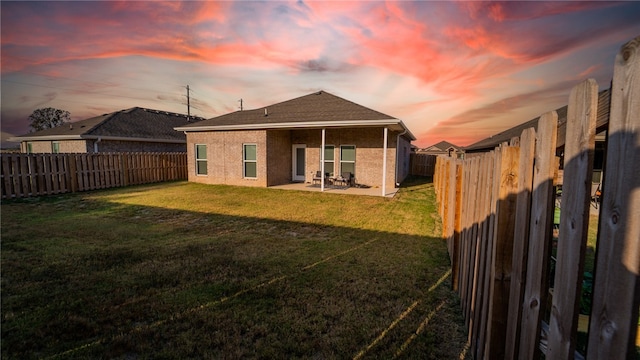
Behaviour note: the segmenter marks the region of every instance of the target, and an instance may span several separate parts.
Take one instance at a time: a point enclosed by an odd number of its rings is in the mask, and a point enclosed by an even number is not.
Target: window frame
[[[324,172],[329,174],[331,175],[335,173],[335,145],[329,144],[325,144],[325,148],[322,150],[325,152],[320,154],[321,155],[320,162],[320,166],[322,169],[322,162],[323,158],[322,157],[324,153]],[[331,153],[332,155],[332,159],[328,160],[326,157],[326,151],[330,146],[332,149]],[[327,166],[327,163],[331,163],[332,165],[329,169]]]
[[[59,154],[60,152],[60,142],[58,141],[51,141],[51,153],[54,154]]]
[[[242,158],[243,178],[246,179],[257,179],[258,177],[258,165],[257,167],[258,159],[258,152],[257,143],[243,143],[242,151],[243,153]],[[247,159],[247,152],[246,150],[247,146],[254,146],[255,148],[255,159]],[[247,164],[250,163],[254,163],[255,165],[255,177],[249,176],[247,176]]]
[[[207,144],[194,144],[194,148],[195,168],[195,172],[196,176],[208,176],[208,163],[207,148]],[[204,158],[199,158],[198,155],[198,147],[200,146],[204,147]],[[199,164],[204,162],[205,166],[204,173],[200,173],[200,169]]]
[[[27,142],[26,143],[26,153],[28,154],[32,154],[33,152],[33,142],[29,141]]]
[[[357,159],[356,150],[357,149],[356,145],[340,145],[340,174],[341,176],[344,171],[343,170],[343,164],[347,163],[352,164],[353,164],[353,171],[351,172],[352,176],[355,176],[356,168],[356,157]],[[343,160],[343,148],[347,148],[345,147],[352,147],[353,149],[354,157],[353,155],[354,160]]]

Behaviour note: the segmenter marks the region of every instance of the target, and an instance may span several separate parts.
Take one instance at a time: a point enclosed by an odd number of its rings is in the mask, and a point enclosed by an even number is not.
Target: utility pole
[[[240,106],[240,111],[244,110],[243,109],[243,99],[241,99],[239,100]]]
[[[189,85],[186,86],[187,94],[187,108],[188,112],[187,119],[188,123],[190,120],[190,90]]]

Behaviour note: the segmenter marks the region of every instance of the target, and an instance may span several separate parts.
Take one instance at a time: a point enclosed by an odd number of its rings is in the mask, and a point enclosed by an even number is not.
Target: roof
[[[231,130],[264,129],[286,129],[337,127],[377,126],[388,126],[394,130],[407,131],[407,135],[415,141],[415,138],[401,120],[334,95],[324,91],[320,91],[282,102],[251,110],[243,110],[237,111],[192,124],[175,128],[179,131],[208,131]]]
[[[453,144],[446,141],[442,141],[438,143],[430,146],[420,150],[423,151],[446,151],[450,148],[455,148],[453,149],[458,150],[462,149],[458,146]]]
[[[509,142],[512,138],[520,136],[523,130],[532,127],[537,131],[539,116],[526,122],[475,143],[464,148],[468,152],[475,152],[488,150],[492,150],[503,142]],[[596,120],[596,134],[606,129],[609,117],[610,99],[610,89],[599,91],[598,98],[598,112]],[[566,105],[555,110],[558,117],[558,128],[557,147],[563,146],[565,142],[566,127],[568,106]]]
[[[167,142],[185,142],[185,134],[175,131],[173,127],[187,125],[194,121],[202,121],[202,118],[190,117],[188,122],[187,115],[137,107],[118,111],[75,122],[68,123],[64,125],[15,137],[15,141],[58,140],[87,139],[119,140]]]

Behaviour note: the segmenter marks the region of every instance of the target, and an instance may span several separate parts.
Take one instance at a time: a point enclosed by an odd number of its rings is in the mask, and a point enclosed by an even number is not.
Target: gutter
[[[177,127],[173,130],[190,132],[205,131],[236,130],[248,130],[271,129],[296,128],[320,128],[343,127],[376,126],[400,125],[402,128],[406,129],[402,121],[395,119],[384,119],[382,120],[360,120],[338,121],[325,121],[303,122],[262,123],[254,124],[238,124],[220,125]]]

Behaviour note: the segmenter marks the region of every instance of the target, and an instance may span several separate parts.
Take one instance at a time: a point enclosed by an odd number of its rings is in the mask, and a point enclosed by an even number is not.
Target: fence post
[[[129,177],[128,160],[129,154],[125,153],[121,153],[123,154],[120,154],[120,171],[122,178],[122,186],[128,186],[129,184]]]
[[[69,167],[70,179],[70,189],[72,193],[74,193],[78,191],[78,177],[76,159],[76,155],[74,154],[68,154],[67,159]]]
[[[595,121],[597,113],[598,84],[591,78],[572,88],[569,98],[566,129],[563,192],[561,210],[561,216],[555,277],[554,283],[559,286],[554,286],[550,323],[547,359],[572,359],[575,352],[579,303],[588,226],[593,159],[595,144]]]
[[[622,47],[615,60],[611,99],[611,105],[603,188],[603,195],[598,234],[596,270],[589,337],[588,359],[621,359],[634,358],[640,298],[640,224],[637,217],[640,213],[640,96],[640,37],[637,37]]]

